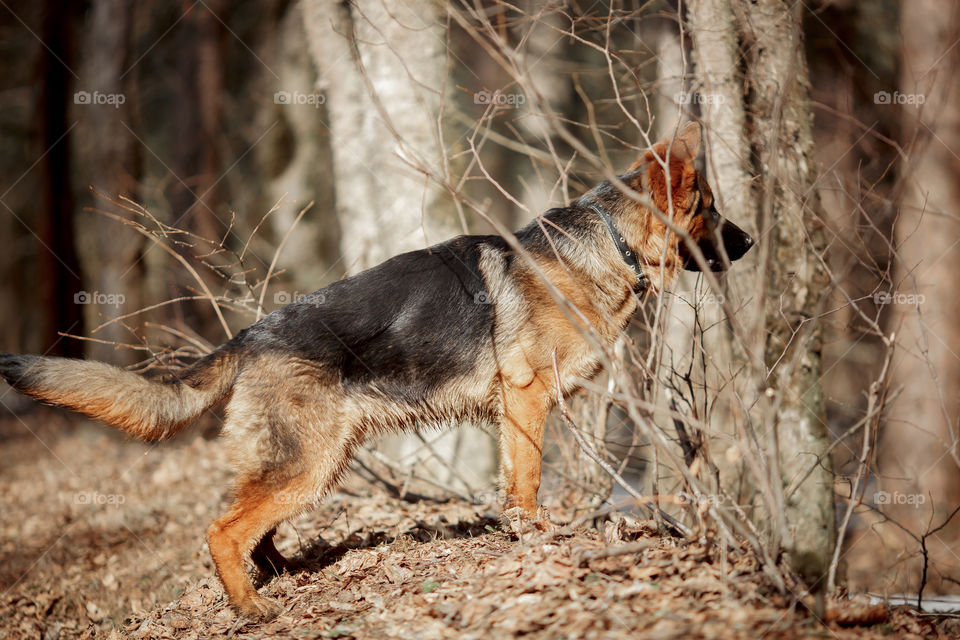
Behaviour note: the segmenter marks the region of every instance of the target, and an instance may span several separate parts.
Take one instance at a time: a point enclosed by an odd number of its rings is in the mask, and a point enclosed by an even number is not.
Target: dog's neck
[[[610,234],[612,240],[616,246],[619,254],[624,261],[634,272],[637,276],[637,281],[634,286],[634,292],[639,293],[645,290],[650,285],[639,261],[637,253],[626,241],[623,233],[617,226],[611,213],[595,198],[591,198],[584,206],[595,213],[604,223]]]

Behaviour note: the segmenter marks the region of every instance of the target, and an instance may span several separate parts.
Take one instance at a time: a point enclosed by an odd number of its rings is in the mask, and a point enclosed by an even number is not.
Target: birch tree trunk
[[[707,172],[721,211],[750,233],[754,233],[756,208],[751,188],[753,180],[743,101],[744,97],[743,79],[739,64],[739,33],[732,0],[691,0],[688,10],[693,41],[696,87],[700,96],[698,103],[705,132],[704,139],[706,150]]]
[[[447,80],[446,34],[441,5],[433,2],[412,5],[386,0],[358,0],[347,4],[334,0],[307,0],[302,5],[309,47],[319,72],[319,86],[326,90],[332,145],[337,212],[342,232],[341,251],[346,270],[352,274],[376,265],[395,254],[425,247],[450,238],[457,230],[452,205],[439,190],[409,166],[410,162],[441,170],[444,165],[441,108],[451,95]],[[461,430],[447,434],[427,448],[416,435],[390,439],[386,445],[403,464],[417,463],[416,470],[431,469],[434,476],[449,484],[485,486],[495,477],[495,442],[481,430]],[[470,464],[453,463],[458,451],[469,458]],[[426,432],[422,437],[436,441],[436,433]]]
[[[654,390],[656,405],[663,407],[677,407],[678,411],[693,415],[692,409],[676,401],[670,385],[684,387],[683,376],[690,372],[696,386],[700,381],[702,358],[697,349],[698,333],[696,329],[697,311],[695,307],[698,274],[682,270],[672,287],[674,295],[660,297],[657,302],[663,305],[661,327],[643,328],[649,332],[655,347],[661,349],[659,356],[658,383]],[[689,31],[681,41],[681,33],[673,22],[659,21],[646,28],[645,41],[655,43],[657,93],[653,101],[655,120],[654,139],[661,140],[673,137],[681,125],[692,118],[694,107],[693,93],[689,83],[690,67],[683,48],[690,43]],[[669,475],[661,470],[658,458],[649,467],[650,492],[657,495],[677,493],[685,489],[679,474]],[[663,428],[675,436],[679,436],[667,420]],[[692,11],[688,4],[688,14]]]
[[[344,239],[341,248],[347,272],[355,273],[367,269],[398,253],[425,247],[448,238],[456,232],[452,208],[439,189],[429,185],[397,156],[414,156],[436,168],[442,161],[442,144],[437,119],[447,89],[443,26],[439,4],[426,3],[415,13],[400,3],[371,0],[343,3],[332,0],[312,0],[302,3],[310,48],[319,72],[319,86],[326,91],[330,119],[338,214]]]
[[[785,488],[812,467],[813,471],[800,487],[785,498],[783,518],[787,527],[782,539],[793,567],[813,588],[822,588],[835,543],[833,476],[827,451],[830,444],[821,386],[821,339],[819,322],[802,322],[817,315],[825,289],[825,272],[819,260],[825,250],[825,237],[818,217],[819,207],[812,162],[812,115],[809,104],[809,79],[802,39],[801,5],[789,6],[779,0],[760,0],[745,6],[751,43],[748,63],[754,91],[749,106],[754,119],[754,147],[760,150],[761,206],[759,214],[758,290],[766,293],[764,361],[770,372],[765,385],[773,392],[768,409],[773,419],[773,441],[779,454],[780,477]]]

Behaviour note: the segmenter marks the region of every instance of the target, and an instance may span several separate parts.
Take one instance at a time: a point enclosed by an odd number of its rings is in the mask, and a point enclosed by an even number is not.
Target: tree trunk
[[[452,206],[441,190],[431,185],[401,158],[407,158],[434,168],[443,167],[443,141],[438,122],[443,105],[451,96],[446,73],[445,33],[441,5],[433,3],[418,4],[416,11],[401,3],[365,0],[345,4],[335,0],[309,0],[303,3],[304,18],[310,49],[319,72],[319,84],[326,92],[332,142],[336,204],[342,235],[341,252],[346,270],[352,274],[376,265],[397,253],[422,248],[450,238],[456,231]],[[495,474],[495,443],[485,432],[459,429],[438,437],[429,431],[423,437],[436,442],[425,448],[417,435],[391,438],[383,445],[404,464],[416,463],[415,471],[429,470],[436,479],[456,485],[485,486]],[[470,464],[454,463],[459,451]]]
[[[750,168],[750,152],[743,101],[744,95],[742,72],[738,63],[740,56],[737,22],[731,0],[691,0],[688,11],[694,47],[694,54],[697,102],[705,131],[704,139],[708,178],[715,186],[713,190],[721,211],[751,233],[756,230],[753,223],[756,208],[751,188],[753,177]]]
[[[38,164],[42,172],[40,200],[42,215],[35,231],[43,247],[38,252],[38,283],[40,306],[46,310],[41,331],[42,347],[47,355],[78,357],[83,355],[83,345],[75,340],[62,338],[58,332],[81,334],[83,330],[81,306],[75,297],[81,290],[82,282],[75,244],[74,223],[74,200],[72,194],[70,168],[70,127],[67,122],[68,105],[72,102],[69,65],[73,59],[73,32],[77,8],[72,4],[65,8],[56,2],[45,2],[42,39],[45,44],[40,56],[39,77],[44,78],[38,108],[40,146],[36,154],[41,159]]]
[[[661,327],[645,327],[636,333],[645,334],[640,339],[649,340],[651,336],[656,336],[656,348],[661,349],[655,403],[662,407],[676,406],[678,410],[691,416],[693,412],[682,402],[678,402],[672,388],[685,385],[683,378],[690,371],[693,379],[699,382],[702,358],[695,348],[696,334],[695,292],[699,274],[681,271],[672,287],[674,295],[660,297],[657,302],[663,304]],[[655,109],[655,140],[668,139],[674,136],[679,127],[691,119],[692,105],[688,83],[689,69],[684,49],[690,42],[690,34],[686,33],[683,40],[675,22],[663,20],[647,25],[644,42],[655,42],[657,66]],[[681,494],[686,488],[678,472],[670,473],[662,468],[658,461],[651,465],[647,474],[653,494]],[[664,430],[679,438],[669,419],[664,419]],[[692,5],[687,5],[688,15],[692,21]],[[672,505],[664,503],[664,507],[670,512]],[[653,313],[649,317],[652,324]]]
[[[330,118],[338,214],[343,234],[341,249],[347,272],[355,273],[374,266],[397,253],[422,248],[449,238],[456,230],[451,208],[440,190],[428,184],[400,159],[400,155],[416,156],[434,167],[442,161],[437,119],[446,88],[446,59],[443,48],[444,34],[439,5],[429,4],[414,13],[409,9],[376,0],[343,3],[332,0],[310,0],[303,4],[309,44],[320,75],[319,85],[325,90]]]
[[[960,331],[956,320],[960,311],[960,248],[957,240],[960,229],[956,215],[960,192],[960,164],[955,153],[960,146],[960,91],[955,72],[960,59],[954,44],[960,34],[960,20],[956,4],[927,0],[902,3],[900,27],[903,49],[900,95],[909,101],[901,106],[891,99],[888,109],[902,109],[908,155],[902,167],[905,187],[895,231],[897,253],[891,294],[878,300],[885,304],[897,345],[892,370],[893,388],[903,387],[888,415],[882,439],[880,508],[899,522],[924,524],[910,528],[920,536],[928,524],[936,528],[960,501],[960,476],[957,443],[957,417],[960,410]],[[927,541],[932,563],[940,569],[930,576],[935,588],[938,578],[959,564],[951,544],[960,529],[960,521]],[[904,539],[901,543],[914,555],[917,548],[915,541]],[[918,581],[906,587],[916,589]]]
[[[786,488],[813,465],[813,471],[803,484],[785,500],[783,541],[793,567],[814,589],[822,588],[835,543],[833,477],[827,450],[830,443],[821,388],[821,322],[802,323],[817,314],[825,291],[825,272],[819,260],[825,250],[825,237],[818,217],[819,207],[812,161],[812,116],[809,103],[809,80],[801,34],[801,5],[789,6],[779,0],[760,0],[746,6],[750,43],[748,63],[753,89],[749,106],[753,119],[753,145],[760,153],[759,269],[757,291],[766,291],[766,307],[764,360],[771,373],[765,383],[772,392],[769,409],[773,418],[773,441],[779,453],[780,478]]]
[[[291,287],[301,295],[336,279],[343,269],[338,266],[340,231],[334,208],[334,183],[329,177],[333,170],[326,104],[322,103],[324,96],[315,91],[316,74],[303,25],[303,15],[298,6],[289,8],[269,35],[273,57],[268,66],[278,77],[264,69],[265,94],[274,98],[273,109],[260,111],[263,131],[281,118],[273,144],[259,144],[254,151],[270,157],[263,159],[270,177],[267,183],[268,207],[280,203],[277,210],[269,219],[276,238],[283,238],[304,206],[312,200],[315,204],[296,226],[296,231],[290,235],[281,255],[279,265],[287,267]]]
[[[84,62],[84,80],[90,84],[80,87],[84,96],[103,96],[111,101],[103,105],[94,98],[73,106],[79,122],[76,158],[82,183],[111,198],[121,195],[136,200],[139,174],[138,142],[122,123],[131,123],[132,95],[124,78],[130,62],[128,36],[131,30],[133,6],[122,0],[95,0],[88,17]],[[93,213],[83,213],[84,223],[77,231],[85,271],[88,303],[84,306],[86,323],[92,329],[109,319],[140,308],[142,297],[140,293],[143,271],[140,260],[143,247],[143,236],[109,218]],[[89,357],[118,364],[129,364],[141,358],[140,353],[97,342],[88,342],[86,351]],[[96,339],[117,343],[135,343],[135,337],[118,322],[93,335]],[[103,208],[106,203],[88,197],[90,205]]]
[[[179,134],[175,140],[170,199],[175,226],[182,226],[207,239],[219,240],[228,226],[217,218],[215,211],[219,164],[217,149],[217,135],[220,118],[220,105],[223,98],[222,82],[223,62],[220,50],[222,26],[216,15],[222,12],[219,0],[207,4],[191,5],[183,3],[185,16],[178,27],[177,36],[181,41],[177,53],[178,83],[176,127]],[[208,305],[202,305],[203,313],[207,313]]]

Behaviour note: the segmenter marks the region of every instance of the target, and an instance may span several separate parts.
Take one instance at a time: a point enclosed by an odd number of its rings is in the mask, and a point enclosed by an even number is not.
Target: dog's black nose
[[[728,220],[724,219],[721,231],[721,235],[724,247],[730,261],[734,261],[740,258],[751,248],[754,243],[754,239],[737,226]]]

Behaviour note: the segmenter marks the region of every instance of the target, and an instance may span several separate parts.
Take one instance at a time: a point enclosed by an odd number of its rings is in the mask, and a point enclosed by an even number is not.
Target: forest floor
[[[0,425],[0,638],[191,638],[234,637],[478,638],[520,636],[540,638],[802,638],[959,637],[960,620],[922,615],[903,607],[869,606],[859,599],[829,602],[824,620],[811,612],[812,600],[779,593],[749,550],[658,536],[651,522],[629,527],[612,521],[549,533],[516,534],[488,507],[436,499],[402,500],[355,477],[314,511],[281,528],[276,545],[289,557],[302,559],[305,569],[265,581],[259,591],[283,604],[284,613],[265,625],[238,618],[227,605],[203,539],[205,528],[224,508],[229,480],[223,446],[196,433],[159,447],[123,438],[103,427],[42,407],[20,417],[4,416]]]

